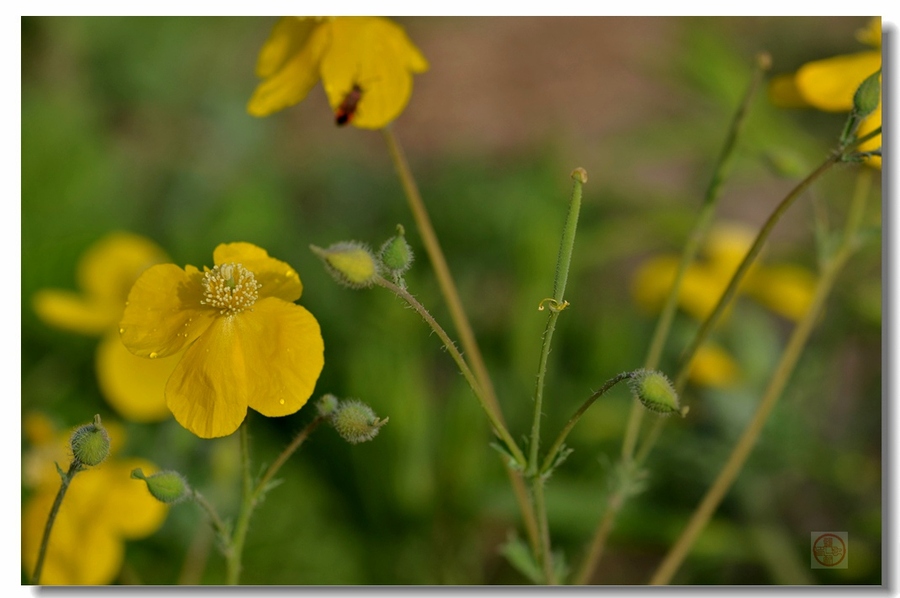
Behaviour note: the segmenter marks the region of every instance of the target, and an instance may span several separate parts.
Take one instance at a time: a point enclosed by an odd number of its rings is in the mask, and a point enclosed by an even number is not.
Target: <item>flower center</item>
[[[221,315],[233,315],[251,307],[258,298],[258,290],[262,285],[257,282],[254,275],[240,264],[234,263],[219,264],[205,273],[202,283],[204,290],[204,297],[200,303],[219,309]]]

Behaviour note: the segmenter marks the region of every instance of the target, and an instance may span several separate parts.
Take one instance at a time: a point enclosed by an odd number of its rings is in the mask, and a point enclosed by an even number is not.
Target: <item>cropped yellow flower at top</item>
[[[113,422],[103,421],[110,436],[111,454],[101,465],[84,470],[75,476],[65,496],[52,531],[40,583],[47,585],[99,585],[114,582],[125,558],[125,541],[148,537],[162,526],[169,508],[153,498],[142,482],[130,478],[130,471],[138,466],[148,473],[157,471],[156,465],[140,458],[120,458],[116,454],[125,442],[124,430]],[[23,484],[32,491],[22,507],[22,564],[28,578],[33,572],[46,521],[60,486],[60,478],[53,463],[65,469],[72,458],[67,449],[70,432],[59,433],[45,415],[32,413],[23,419],[23,435],[30,445],[23,462]]]
[[[128,232],[112,232],[91,245],[80,258],[77,269],[77,280],[82,293],[55,289],[43,289],[33,296],[33,306],[38,317],[49,325],[69,331],[103,338],[97,348],[95,363],[100,388],[107,401],[123,418],[142,423],[165,420],[170,415],[165,403],[164,385],[178,361],[169,359],[152,362],[134,356],[121,343],[118,333],[118,323],[122,316],[130,288],[144,270],[152,265],[168,261],[165,252],[149,239]]]
[[[428,62],[399,25],[387,19],[378,17],[347,17],[319,18],[283,17],[278,21],[259,54],[256,71],[262,80],[246,107],[253,116],[266,116],[302,101],[321,78],[330,105],[335,113],[338,124],[350,123],[359,128],[372,129],[382,128],[398,117],[409,101],[412,88],[412,74],[425,72],[428,68]]]
[[[776,105],[784,107],[810,107],[829,112],[848,112],[852,109],[854,95],[861,82],[880,69],[882,65],[882,32],[881,17],[870,19],[868,26],[857,33],[857,40],[875,49],[811,62],[803,65],[796,73],[776,76],[770,84],[770,97]],[[882,116],[881,101],[875,111],[864,119],[857,134],[861,137],[881,126]],[[859,146],[860,151],[871,151],[881,147],[881,134]],[[874,167],[881,168],[881,157],[871,156],[866,163]]]
[[[684,275],[678,301],[680,307],[697,321],[704,321],[712,311],[753,242],[755,235],[751,229],[737,224],[719,224],[712,228],[702,252],[702,259],[689,266]],[[750,268],[737,294],[746,294],[779,315],[797,321],[803,317],[812,302],[816,278],[808,269],[792,264],[769,265],[757,263]],[[680,257],[676,255],[661,255],[646,260],[638,269],[632,281],[631,292],[638,305],[650,313],[661,309],[674,282]],[[708,342],[696,355],[690,374],[692,382],[709,386],[726,386],[737,378],[738,368],[725,350]]]
[[[137,356],[156,359],[183,352],[165,388],[167,404],[179,423],[198,436],[208,438],[230,435],[241,425],[248,407],[268,417],[289,415],[300,409],[311,395],[324,364],[324,346],[318,322],[308,310],[294,303],[303,292],[299,276],[289,265],[269,256],[265,250],[248,243],[219,244],[213,255],[215,267],[201,271],[190,265],[182,269],[172,264],[156,265],[145,271],[132,288],[119,331],[125,346]]]

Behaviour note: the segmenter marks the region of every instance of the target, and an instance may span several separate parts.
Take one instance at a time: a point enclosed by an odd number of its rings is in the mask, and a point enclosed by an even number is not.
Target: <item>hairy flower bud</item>
[[[372,440],[378,433],[381,427],[388,422],[389,417],[382,420],[377,417],[371,407],[356,399],[350,399],[340,403],[337,409],[331,416],[331,423],[340,435],[350,443],[355,444]]]
[[[316,405],[319,414],[324,417],[327,417],[333,414],[337,409],[339,405],[339,399],[334,395],[329,393],[322,396],[319,400]]]
[[[101,425],[100,415],[95,415],[92,423],[81,426],[74,431],[70,439],[70,446],[74,456],[80,463],[90,466],[96,466],[106,459],[110,450],[110,442],[107,430]]]
[[[153,474],[146,477],[141,468],[136,468],[131,473],[131,478],[144,480],[152,496],[163,503],[170,504],[174,504],[183,500],[188,497],[190,490],[189,486],[182,475],[174,471],[164,471]]]
[[[665,415],[677,413],[683,416],[687,413],[687,408],[682,409],[679,404],[678,396],[671,383],[665,375],[660,372],[653,370],[642,369],[632,372],[628,382],[633,394],[637,397],[644,407],[651,411]]]
[[[397,224],[397,235],[390,238],[382,245],[379,254],[382,263],[392,276],[396,278],[400,276],[408,270],[412,263],[414,258],[412,251],[405,238],[405,231],[402,225]]]
[[[378,274],[377,264],[370,250],[365,246],[357,242],[341,242],[324,249],[311,245],[311,250],[323,260],[329,273],[341,284],[354,289],[370,287],[374,282]]]

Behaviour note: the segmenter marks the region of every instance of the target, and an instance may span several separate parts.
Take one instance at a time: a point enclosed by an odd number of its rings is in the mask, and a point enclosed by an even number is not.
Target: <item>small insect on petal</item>
[[[358,84],[354,84],[351,90],[347,94],[335,113],[335,121],[338,126],[343,126],[351,121],[357,109],[358,104],[362,97],[363,90]]]

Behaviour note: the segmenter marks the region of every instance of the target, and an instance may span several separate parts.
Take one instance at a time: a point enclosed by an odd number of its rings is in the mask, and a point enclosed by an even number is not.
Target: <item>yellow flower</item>
[[[101,391],[109,403],[124,419],[144,423],[163,420],[169,416],[163,392],[165,383],[177,363],[173,360],[148,361],[132,355],[121,343],[118,333],[118,324],[124,310],[128,292],[136,279],[148,266],[168,261],[167,255],[155,243],[143,237],[125,232],[113,232],[93,244],[80,258],[77,269],[77,279],[82,293],[53,289],[40,290],[33,298],[33,306],[38,316],[47,324],[69,331],[92,336],[103,336],[96,353],[96,370]]]
[[[124,442],[124,430],[117,424],[103,421],[111,440],[111,456],[99,466],[86,469],[75,476],[66,494],[53,527],[41,577],[41,585],[99,585],[114,582],[124,560],[126,540],[147,537],[160,528],[169,509],[150,495],[141,481],[130,479],[130,473],[136,466],[153,473],[157,468],[146,460],[137,458],[119,458],[114,455]],[[60,480],[54,462],[65,470],[72,457],[67,452],[69,433],[58,434],[46,416],[30,413],[23,421],[23,433],[32,445],[23,462],[23,483],[33,490],[22,509],[22,561],[27,577],[33,573],[46,521],[60,486]]]
[[[882,36],[881,18],[877,17],[870,20],[866,28],[858,32],[857,40],[875,49],[811,62],[804,65],[795,73],[778,76],[772,80],[770,87],[770,97],[775,104],[784,107],[809,107],[832,112],[848,112],[852,109],[854,95],[861,82],[880,69],[882,64],[881,40]],[[857,135],[863,136],[881,126],[881,101],[875,111],[863,119]],[[871,151],[881,147],[881,134],[859,146],[860,151]],[[873,155],[866,163],[881,169],[881,158]]]
[[[428,62],[399,25],[381,17],[341,17],[321,19],[294,17],[281,17],[259,54],[256,71],[261,81],[248,104],[248,112],[255,116],[266,116],[302,101],[321,78],[330,106],[335,112],[338,124],[349,122],[360,128],[379,129],[398,117],[408,102],[412,88],[412,74],[425,72],[428,68]]]
[[[703,259],[691,264],[685,272],[678,300],[679,306],[697,321],[704,321],[712,311],[753,242],[755,235],[753,231],[741,225],[731,224],[718,224],[711,230],[702,252]],[[815,276],[805,268],[788,264],[765,265],[757,262],[750,269],[738,290],[738,294],[745,293],[779,315],[797,321],[806,313],[812,301],[815,285]],[[649,258],[639,268],[632,281],[631,293],[638,305],[650,313],[661,309],[673,284],[680,257],[673,255],[663,255]],[[737,367],[722,348],[708,344],[698,352],[689,377],[696,383],[711,386],[725,386],[736,379]]]
[[[183,353],[165,387],[166,402],[178,422],[199,437],[210,438],[232,434],[241,424],[249,407],[270,418],[294,413],[304,405],[312,393],[324,363],[324,346],[317,320],[306,309],[293,303],[300,297],[303,288],[298,275],[288,264],[270,257],[265,250],[248,243],[220,244],[213,253],[215,267],[201,271],[189,264],[184,270],[172,264],[155,265],[144,272],[132,288],[119,331],[126,347],[136,355],[153,359]]]

